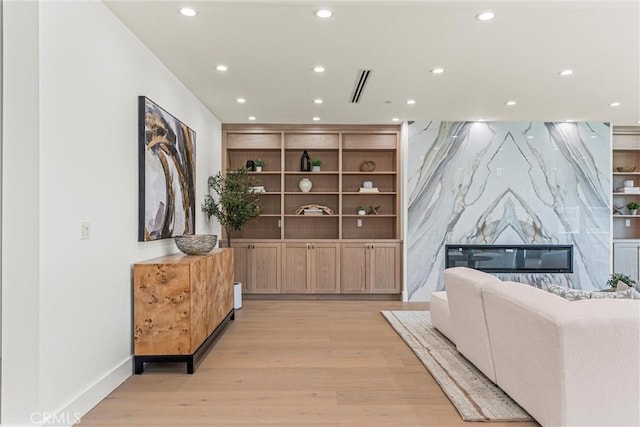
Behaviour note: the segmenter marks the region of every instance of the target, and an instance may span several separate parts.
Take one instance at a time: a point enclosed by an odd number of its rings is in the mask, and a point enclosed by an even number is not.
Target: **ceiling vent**
[[[366,84],[372,71],[373,70],[359,70],[355,83],[354,88],[351,95],[350,100],[351,103],[358,103],[360,100]]]

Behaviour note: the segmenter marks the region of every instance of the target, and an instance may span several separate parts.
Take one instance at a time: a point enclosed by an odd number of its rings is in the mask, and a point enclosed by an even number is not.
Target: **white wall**
[[[2,225],[2,371],[0,399],[2,424],[19,425],[21,419],[16,414],[28,413],[37,409],[38,399],[39,309],[39,167],[38,50],[38,36],[37,3],[3,2],[3,92]]]
[[[84,413],[131,374],[132,335],[131,263],[177,251],[172,241],[137,243],[138,209],[137,96],[146,95],[196,131],[197,181],[196,203],[198,211],[206,189],[206,178],[220,169],[221,136],[220,123],[101,2],[46,2],[39,3],[39,123],[39,139],[28,141],[36,149],[29,176],[36,181],[28,189],[39,235],[31,238],[39,249],[39,268],[30,257],[3,259],[3,276],[27,269],[35,276],[36,328],[37,365],[29,368],[37,373],[37,411],[65,413],[72,422],[76,412]],[[2,421],[8,425],[28,421],[30,414],[5,404],[5,397],[16,391],[17,381],[4,376],[2,387]],[[3,319],[3,372],[24,371],[28,366],[12,366],[4,358],[20,351],[6,340],[23,329],[6,315]],[[4,306],[19,310],[33,306],[33,300],[12,298],[12,289],[22,284],[5,282]],[[23,211],[18,203],[9,204],[5,194],[5,231],[28,219],[11,217]],[[79,240],[80,221],[91,221],[91,239]],[[220,233],[217,224],[207,228],[203,215],[198,216],[196,231]],[[4,166],[17,164],[20,160],[5,149]],[[5,43],[23,46],[24,40],[8,38]],[[5,9],[4,25],[15,17]],[[5,174],[5,191],[16,181],[8,182]],[[5,132],[5,141],[19,146],[17,140],[9,141]],[[11,236],[4,236],[5,249]]]

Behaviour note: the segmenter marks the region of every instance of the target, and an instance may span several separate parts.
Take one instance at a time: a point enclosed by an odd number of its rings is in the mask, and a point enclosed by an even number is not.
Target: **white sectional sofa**
[[[606,299],[568,300],[528,285],[512,282],[504,282],[486,273],[463,267],[458,267],[445,270],[445,292],[432,293],[431,312],[433,325],[455,343],[459,351],[533,416],[542,426],[640,426],[640,300]]]

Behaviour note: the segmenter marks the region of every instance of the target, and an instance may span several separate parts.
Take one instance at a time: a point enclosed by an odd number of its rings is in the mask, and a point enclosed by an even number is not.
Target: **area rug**
[[[532,417],[456,350],[455,345],[432,326],[429,311],[382,311],[381,313],[421,361],[459,412],[464,421],[533,421]]]

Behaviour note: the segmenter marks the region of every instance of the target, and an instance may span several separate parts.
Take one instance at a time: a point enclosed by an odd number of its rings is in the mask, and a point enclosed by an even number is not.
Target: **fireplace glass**
[[[446,268],[462,266],[493,273],[573,273],[573,245],[446,245]]]

